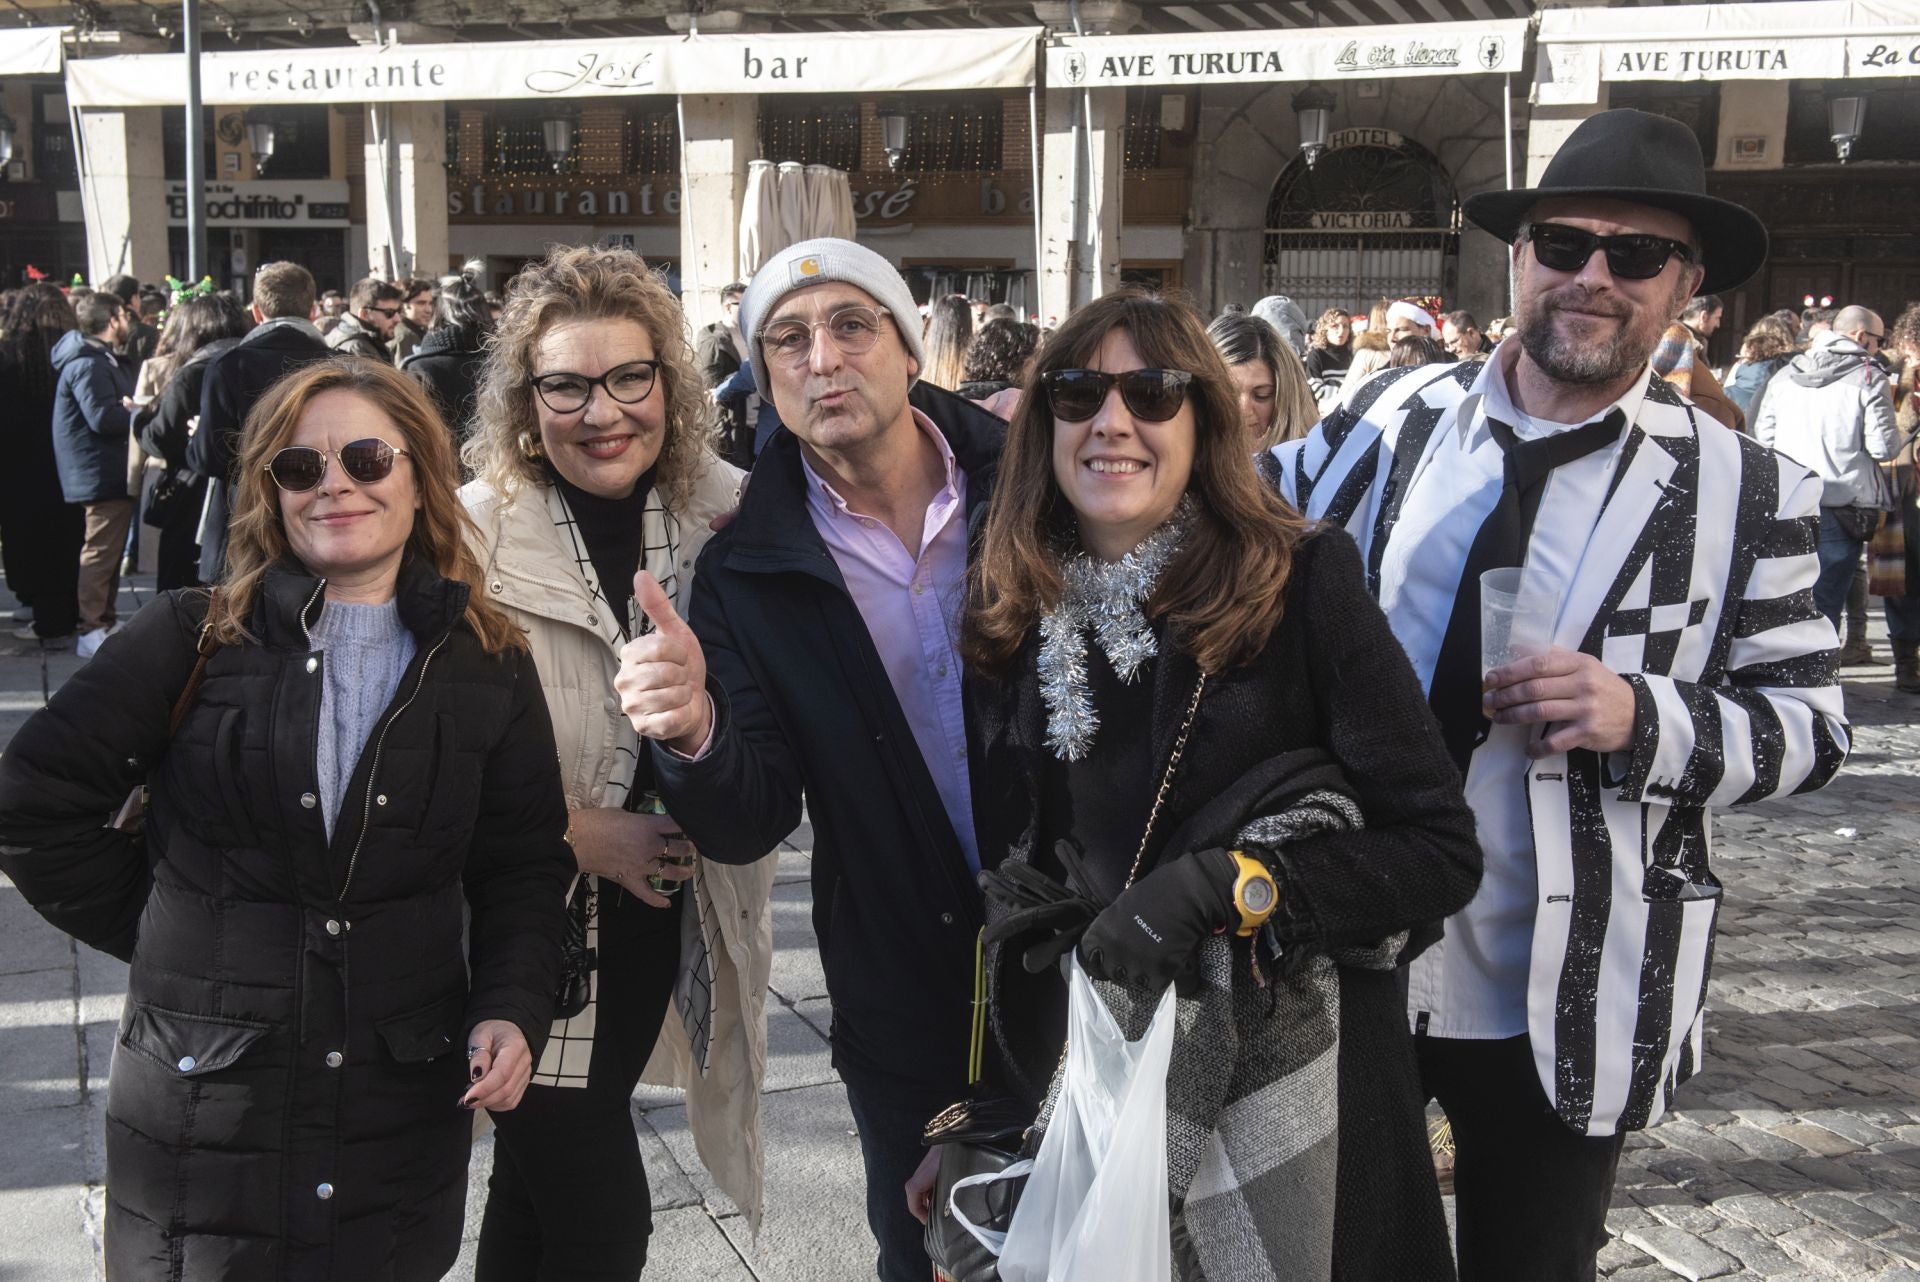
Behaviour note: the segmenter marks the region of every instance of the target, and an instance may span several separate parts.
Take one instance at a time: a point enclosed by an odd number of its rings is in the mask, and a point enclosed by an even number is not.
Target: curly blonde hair
[[[408,555],[422,558],[443,578],[466,583],[470,589],[464,620],[490,654],[527,646],[522,632],[482,589],[483,574],[471,546],[472,523],[458,497],[451,435],[419,384],[389,365],[353,356],[342,356],[304,365],[274,383],[249,412],[242,435],[225,574],[208,620],[216,639],[227,645],[256,640],[247,627],[262,583],[271,566],[293,554],[281,515],[278,489],[266,471],[272,456],[290,443],[308,407],[325,392],[344,391],[361,396],[391,421],[410,462],[420,502],[406,546]]]
[[[505,498],[524,485],[542,485],[547,479],[537,453],[539,432],[532,380],[538,346],[553,325],[584,320],[631,320],[645,328],[659,363],[660,395],[665,398],[665,432],[655,469],[655,486],[669,508],[678,508],[690,498],[695,480],[712,457],[715,422],[704,379],[696,367],[680,304],[640,255],[619,248],[554,246],[543,259],[528,264],[509,284],[502,314],[486,344],[487,358],[477,393],[475,425],[460,454],[468,470]]]

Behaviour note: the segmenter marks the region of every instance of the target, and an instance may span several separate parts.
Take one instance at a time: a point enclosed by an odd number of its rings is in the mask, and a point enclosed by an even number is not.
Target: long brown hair
[[[1182,646],[1205,671],[1215,672],[1252,661],[1279,621],[1295,548],[1307,525],[1258,475],[1246,442],[1232,383],[1197,311],[1187,302],[1133,289],[1104,296],[1074,313],[1041,350],[1031,387],[1009,427],[980,554],[972,571],[970,605],[963,628],[962,652],[977,671],[992,673],[1006,666],[1063,590],[1059,548],[1074,519],[1053,472],[1054,421],[1038,379],[1050,370],[1087,366],[1111,330],[1127,330],[1146,367],[1184,370],[1196,376],[1186,390],[1196,424],[1195,456],[1188,491],[1197,509],[1177,559],[1166,570],[1146,607],[1149,618],[1170,620]]]
[[[265,470],[274,453],[289,444],[305,412],[317,397],[332,390],[355,393],[383,412],[398,432],[413,469],[420,503],[407,544],[407,554],[421,558],[444,578],[464,582],[470,589],[464,620],[490,654],[527,645],[523,633],[484,593],[481,570],[468,541],[472,523],[456,494],[458,482],[451,435],[419,384],[390,365],[356,357],[339,357],[302,366],[273,384],[249,412],[243,431],[225,573],[210,620],[215,638],[228,645],[254,639],[246,625],[267,570],[292,554],[280,512],[277,488]]]

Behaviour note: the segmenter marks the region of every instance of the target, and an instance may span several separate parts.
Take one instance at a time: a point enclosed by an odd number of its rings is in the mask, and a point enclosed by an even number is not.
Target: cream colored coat
[[[765,1010],[772,951],[770,896],[777,860],[768,858],[743,867],[696,861],[696,886],[717,920],[721,944],[713,951],[714,989],[708,1072],[698,1076],[680,1014],[671,1004],[643,1080],[686,1090],[690,1130],[702,1161],[757,1234],[762,1212],[764,1165],[759,1100],[768,1057]],[[621,718],[613,686],[618,657],[588,620],[594,610],[587,588],[549,515],[544,487],[516,491],[509,502],[478,480],[461,489],[461,497],[479,529],[478,555],[487,592],[526,630],[549,708],[570,809],[600,806]],[[678,565],[645,565],[663,583],[675,577],[674,605],[685,615],[698,554],[711,536],[708,521],[735,507],[743,473],[714,459],[679,518]]]

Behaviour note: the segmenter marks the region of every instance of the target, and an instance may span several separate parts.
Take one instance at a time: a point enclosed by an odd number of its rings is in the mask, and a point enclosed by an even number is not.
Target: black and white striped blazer
[[[1706,989],[1721,888],[1710,866],[1710,809],[1821,788],[1843,763],[1849,744],[1835,666],[1836,634],[1812,603],[1820,481],[1803,467],[1707,419],[1650,371],[1647,397],[1621,444],[1612,488],[1566,596],[1555,643],[1596,656],[1631,683],[1637,703],[1631,751],[1604,755],[1583,749],[1531,762],[1526,783],[1534,836],[1539,892],[1528,991],[1528,1025],[1538,1073],[1561,1118],[1574,1130],[1596,1136],[1649,1126],[1665,1112],[1675,1088],[1699,1068]],[[1485,414],[1472,386],[1484,367],[1476,363],[1383,372],[1301,441],[1280,445],[1261,465],[1305,515],[1344,526],[1359,543],[1374,594],[1404,496],[1429,461],[1463,438],[1457,416]]]

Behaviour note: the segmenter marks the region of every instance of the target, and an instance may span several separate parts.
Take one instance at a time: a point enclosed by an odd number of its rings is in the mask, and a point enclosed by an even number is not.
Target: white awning
[[[59,27],[0,29],[0,75],[58,74],[62,65],[62,39],[67,29]]]
[[[801,35],[777,34],[449,44],[208,53],[201,56],[203,101],[212,104],[337,101],[382,102],[598,97],[640,94],[830,93],[1019,88],[1034,84],[1036,27],[1022,28]],[[185,93],[184,55],[160,53],[68,61],[69,100],[78,107],[115,107],[181,104]]]
[[[1729,3],[1663,7],[1551,9],[1541,12],[1538,39],[1538,101],[1546,106],[1596,103],[1600,82],[1660,80],[1703,81],[1869,78],[1920,74],[1920,0],[1796,0],[1786,3]]]
[[[1047,84],[1054,87],[1281,82],[1518,72],[1522,66],[1528,22],[1522,20],[1306,30],[1241,31],[1189,36],[1131,35],[1065,38],[1047,48]]]

